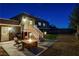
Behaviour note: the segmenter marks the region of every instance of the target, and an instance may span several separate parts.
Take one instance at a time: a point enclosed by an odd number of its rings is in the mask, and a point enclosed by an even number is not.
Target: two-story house
[[[21,33],[22,35],[22,39],[26,39],[25,38],[29,39],[31,35],[32,37],[32,38],[39,41],[41,37],[41,39],[42,39],[44,35],[45,34],[46,34],[48,29],[51,29],[51,27],[47,21],[39,18],[37,17],[32,16],[32,15],[24,13],[22,13],[20,14],[8,19],[2,19],[1,17],[0,22],[0,41],[3,42],[1,41],[6,41],[13,40],[13,36],[14,37],[16,33]]]

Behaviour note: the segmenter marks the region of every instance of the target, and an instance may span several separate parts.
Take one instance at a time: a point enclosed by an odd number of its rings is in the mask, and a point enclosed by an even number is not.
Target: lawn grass
[[[40,55],[45,56],[79,56],[79,40],[78,40],[74,38],[75,39],[60,39],[56,42],[43,53]]]
[[[47,34],[46,36],[45,34],[45,39],[56,39],[57,35],[55,34]]]

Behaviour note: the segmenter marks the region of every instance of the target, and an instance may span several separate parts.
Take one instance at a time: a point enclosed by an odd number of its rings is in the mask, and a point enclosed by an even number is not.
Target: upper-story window
[[[44,22],[43,24],[44,28],[46,25]]]
[[[41,22],[38,22],[38,25],[41,26]]]

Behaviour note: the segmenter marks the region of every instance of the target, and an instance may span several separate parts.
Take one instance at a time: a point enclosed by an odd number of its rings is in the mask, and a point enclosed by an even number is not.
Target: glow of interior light
[[[29,33],[29,36],[32,36],[32,33]]]

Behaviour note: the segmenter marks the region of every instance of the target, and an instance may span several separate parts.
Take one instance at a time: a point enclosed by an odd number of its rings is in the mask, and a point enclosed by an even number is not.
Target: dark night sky
[[[27,4],[0,4],[0,18],[10,18],[20,13],[25,12],[33,15],[47,20],[49,23],[54,25],[59,28],[67,28],[68,26],[69,21],[67,20],[69,20],[69,16],[70,16],[73,9],[76,4],[40,4],[42,3],[38,4],[35,4],[31,3],[33,4],[29,4],[25,3]]]

